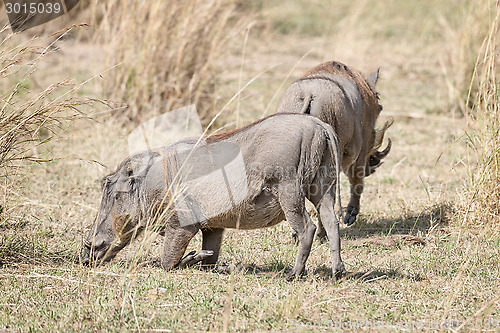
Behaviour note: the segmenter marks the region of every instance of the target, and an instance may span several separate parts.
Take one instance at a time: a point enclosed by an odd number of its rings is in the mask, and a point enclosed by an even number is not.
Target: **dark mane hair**
[[[298,81],[300,81],[319,74],[326,74],[337,75],[349,78],[356,84],[361,94],[365,107],[379,109],[380,105],[378,104],[379,94],[371,88],[363,75],[358,71],[349,67],[341,62],[335,61],[331,61],[320,64],[306,72]],[[324,79],[324,77],[318,77]]]
[[[382,110],[382,106],[378,103],[379,99],[379,94],[371,88],[366,79],[362,73],[354,69],[350,68],[346,65],[337,61],[331,61],[320,64],[309,70],[297,81],[312,80],[317,79],[330,81],[337,85],[340,90],[345,94],[345,91],[340,82],[335,79],[335,76],[340,76],[351,80],[357,87],[361,95],[364,110],[379,112]],[[372,150],[375,151],[381,146],[385,132],[392,124],[391,119],[385,123],[383,128],[379,130],[375,129],[376,135]],[[335,123],[336,118],[321,119],[331,124]]]
[[[211,135],[206,138],[206,142],[209,143],[217,142],[224,139],[229,137],[239,132],[247,130],[247,129],[268,119],[271,118],[282,115],[303,115],[305,114],[295,113],[279,113],[277,114],[273,114],[265,117],[247,125],[237,129],[230,131],[222,133]]]

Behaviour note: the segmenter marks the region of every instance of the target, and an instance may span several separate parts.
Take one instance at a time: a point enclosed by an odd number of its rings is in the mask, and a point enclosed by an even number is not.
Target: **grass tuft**
[[[189,105],[195,104],[203,122],[208,123],[216,112],[216,100],[214,94],[216,71],[215,64],[225,52],[234,33],[239,30],[240,25],[233,15],[235,6],[231,0],[213,0],[201,2],[191,1],[165,1],[161,0],[149,1],[131,0],[125,1],[111,0],[106,3],[106,18],[101,24],[96,38],[104,42],[104,55],[107,66],[113,68],[103,81],[103,88],[110,99],[121,102],[126,105],[122,113],[122,119],[140,122],[164,112]]]
[[[24,86],[36,68],[37,63],[48,54],[49,47],[42,49],[29,41],[23,45],[10,46],[14,34],[8,34],[0,43],[0,74],[8,83],[11,76],[19,81],[12,87],[4,87],[4,93],[0,95],[0,177],[6,177],[15,173],[12,168],[19,165],[15,163],[22,160],[45,161],[36,154],[36,148],[48,142],[66,121],[74,119],[83,115],[79,110],[81,106],[90,102],[76,99],[71,96],[74,86],[67,80],[53,84],[38,92],[29,90]],[[17,79],[20,75],[22,79]]]
[[[498,224],[500,220],[500,108],[500,78],[498,70],[499,53],[500,49],[497,36],[500,24],[500,4],[497,2],[495,7],[490,7],[490,18],[488,34],[483,41],[477,57],[468,100],[473,101],[472,108],[468,115],[469,129],[467,133],[467,138],[472,149],[469,159],[469,169],[468,190],[460,204],[464,223],[483,224],[493,223]]]
[[[488,75],[484,57],[498,47],[498,40],[491,34],[498,24],[498,0],[477,0],[467,3],[466,8],[458,15],[447,18],[440,16],[438,20],[442,28],[442,34],[446,41],[444,45],[446,56],[440,58],[441,67],[448,90],[448,103],[452,112],[464,116],[472,113],[478,115],[482,112],[481,101],[484,91],[480,91],[486,75]],[[493,43],[487,47],[487,43]]]

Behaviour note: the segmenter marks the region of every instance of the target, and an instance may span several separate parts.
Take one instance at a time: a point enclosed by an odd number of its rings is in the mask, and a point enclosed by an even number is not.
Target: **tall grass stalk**
[[[6,27],[0,33],[5,36],[0,43],[0,74],[4,82],[3,91],[0,95],[0,176],[3,180],[2,182],[4,197],[3,201],[6,201],[7,189],[16,187],[16,183],[19,179],[19,167],[23,165],[23,161],[29,160],[38,162],[46,161],[48,157],[42,157],[37,154],[37,148],[49,141],[55,136],[66,121],[79,117],[84,114],[79,111],[79,107],[89,102],[72,97],[73,85],[67,80],[52,84],[45,88],[38,91],[30,90],[26,83],[30,81],[30,76],[36,71],[38,64],[48,53],[50,46],[43,48],[36,46],[36,40],[29,40],[19,45],[18,40],[13,41],[14,35],[5,33]],[[15,85],[9,85],[14,81]],[[66,31],[61,31],[63,35]]]
[[[500,219],[500,111],[499,101],[500,87],[498,67],[500,49],[497,36],[500,23],[500,2],[496,1],[495,5],[490,6],[490,12],[489,31],[481,46],[477,59],[466,103],[472,103],[472,108],[467,114],[469,124],[468,137],[475,153],[470,159],[470,164],[477,160],[479,164],[471,170],[469,180],[469,191],[465,200],[464,217],[465,222],[471,221],[477,223],[498,223]]]
[[[455,22],[450,22],[443,17],[439,18],[443,36],[448,43],[444,43],[446,58],[440,58],[441,67],[448,90],[448,103],[454,114],[465,116],[478,109],[477,100],[483,92],[479,92],[479,87],[482,83],[482,71],[486,68],[483,62],[487,51],[491,53],[492,49],[485,49],[485,42],[498,42],[491,34],[493,26],[496,22],[496,8],[498,4],[498,0],[477,0],[468,3],[460,19]],[[481,54],[477,55],[480,49]]]
[[[103,88],[111,99],[124,102],[128,106],[123,113],[123,118],[139,122],[161,113],[191,104],[195,104],[203,122],[209,121],[215,113],[215,100],[213,95],[216,76],[215,63],[227,49],[233,32],[239,31],[237,20],[233,19],[234,3],[230,0],[190,1],[175,1],[155,0],[151,1],[129,0],[111,0],[106,3],[106,12],[96,37],[104,42],[105,60],[109,67],[120,65],[103,79]]]

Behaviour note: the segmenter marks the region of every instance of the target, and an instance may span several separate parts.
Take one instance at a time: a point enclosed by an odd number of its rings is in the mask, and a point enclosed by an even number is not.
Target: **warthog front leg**
[[[181,260],[190,241],[199,230],[199,225],[191,225],[184,227],[168,225],[165,228],[164,245],[163,254],[161,260],[161,264],[164,269],[169,270],[181,264],[179,263],[184,262],[184,267],[188,264],[192,264],[194,257],[188,258],[189,256]],[[198,261],[204,260],[203,258]]]
[[[217,263],[218,258],[221,246],[223,234],[224,229],[202,229],[203,236],[202,247],[202,251],[208,251],[212,252],[212,255],[203,260],[202,265],[212,267]]]
[[[345,225],[350,225],[354,223],[360,210],[360,199],[364,188],[365,166],[364,162],[361,166],[357,160],[354,165],[350,167],[347,174],[350,182],[350,193],[351,195],[349,203],[347,207],[346,214],[344,220]]]

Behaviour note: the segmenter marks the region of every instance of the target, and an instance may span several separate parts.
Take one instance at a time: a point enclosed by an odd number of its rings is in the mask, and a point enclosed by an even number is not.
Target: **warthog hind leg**
[[[297,189],[293,190],[292,184],[289,183],[287,187],[285,184],[279,194],[279,200],[287,221],[288,221],[294,232],[298,235],[299,247],[295,264],[291,272],[286,276],[289,281],[300,277],[305,272],[305,265],[311,250],[316,227],[310,218],[305,208],[305,200],[304,196],[299,194],[301,190]]]
[[[327,241],[327,236],[326,231],[323,226],[320,216],[318,214],[318,219],[316,235],[318,239],[322,242]],[[298,245],[299,243],[299,238],[296,232],[292,230],[292,241],[294,245]]]
[[[334,209],[335,200],[333,195],[330,193],[326,193],[318,209],[325,227],[328,238],[331,251],[332,261],[332,275],[334,280],[341,278],[346,272],[344,265],[341,258],[340,251],[340,243],[339,222],[335,214]]]
[[[327,240],[327,234],[322,222],[321,219],[320,215],[318,213],[318,220],[316,236],[318,237],[321,242],[323,242]]]
[[[326,184],[319,185],[325,190],[310,198],[318,211],[318,222],[323,225],[327,235],[330,247],[332,263],[332,271],[333,279],[336,280],[342,277],[346,272],[344,265],[341,258],[340,249],[341,245],[340,244],[339,221],[334,211],[335,201],[335,194],[334,189],[327,185],[329,182],[323,182]],[[324,196],[320,194],[324,192]]]
[[[208,257],[203,260],[202,265],[207,266],[205,267],[213,268],[217,262],[221,246],[223,234],[224,229],[202,229],[203,236],[202,247],[202,251],[208,251],[212,252],[212,255]]]

